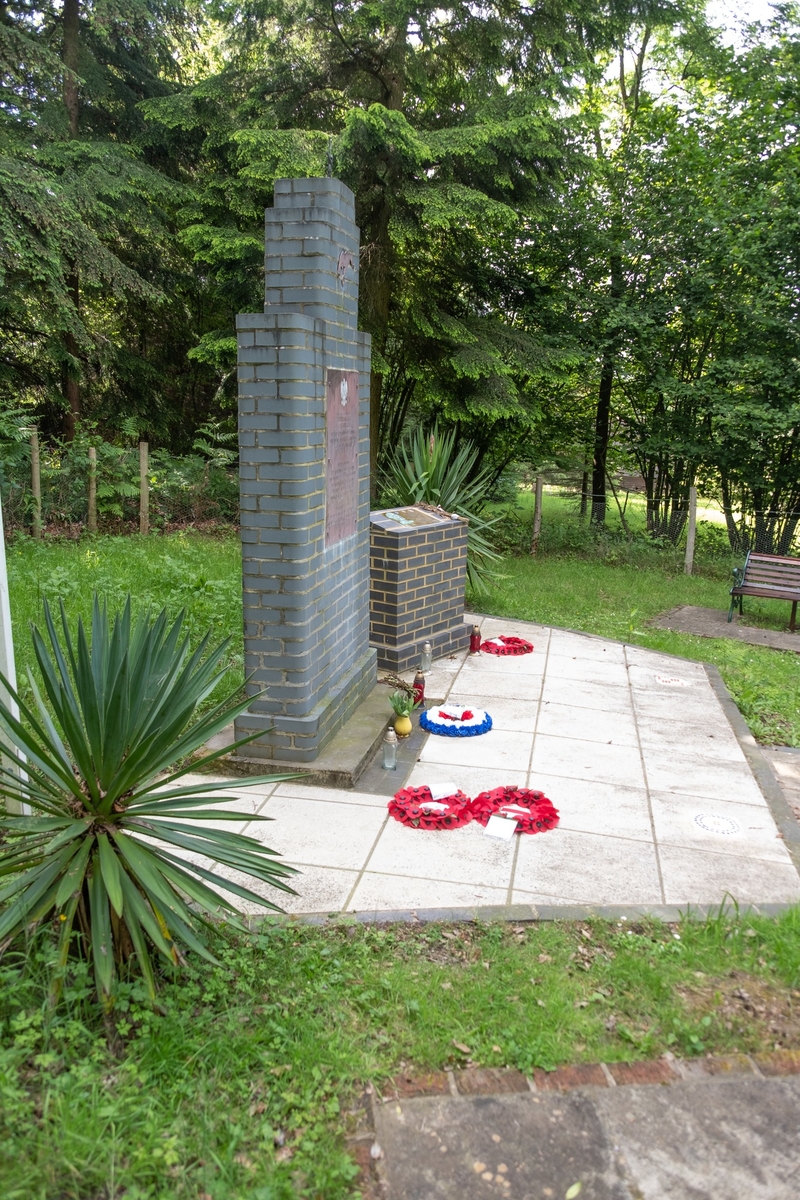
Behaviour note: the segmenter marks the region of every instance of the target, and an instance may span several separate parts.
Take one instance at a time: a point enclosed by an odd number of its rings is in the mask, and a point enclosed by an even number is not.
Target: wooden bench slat
[[[748,576],[758,577],[795,578],[800,577],[800,566],[796,569],[790,569],[785,567],[771,568],[767,565],[757,563],[756,567],[748,567],[747,572]]]
[[[800,601],[800,590],[783,592],[773,589],[768,589],[744,586],[740,588],[733,588],[730,593],[735,596],[740,595],[746,595],[785,600],[793,602]]]
[[[777,564],[781,563],[796,566],[800,560],[794,557],[781,556],[775,555],[769,555],[751,552],[749,558],[751,563],[764,562]]]
[[[800,587],[800,576],[794,577],[777,577],[757,575],[748,572],[747,579],[748,583],[756,585],[772,586],[796,588]]]

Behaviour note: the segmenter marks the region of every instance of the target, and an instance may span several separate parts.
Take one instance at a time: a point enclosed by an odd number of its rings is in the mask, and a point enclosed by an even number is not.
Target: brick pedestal
[[[245,660],[253,704],[236,723],[237,738],[258,730],[264,735],[244,750],[245,756],[310,763],[375,684],[375,652],[369,645],[369,398],[370,338],[357,330],[359,239],[352,192],[337,179],[277,180],[273,208],[266,211],[265,312],[238,316],[240,484]]]
[[[431,641],[434,659],[462,649],[469,644],[471,628],[463,619],[466,564],[467,522],[460,519],[441,519],[421,509],[400,509],[370,513],[370,643],[377,651],[379,667],[399,672],[418,666],[423,642]]]

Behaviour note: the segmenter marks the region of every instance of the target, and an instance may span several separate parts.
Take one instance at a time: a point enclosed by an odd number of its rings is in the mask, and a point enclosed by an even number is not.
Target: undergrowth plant
[[[482,511],[487,502],[491,486],[490,473],[486,470],[475,471],[479,450],[469,442],[457,448],[455,430],[443,434],[436,425],[429,435],[419,428],[389,460],[383,485],[388,503],[410,505],[422,502],[440,506],[447,511],[466,517],[469,521],[467,537],[468,555],[467,571],[470,584],[477,591],[486,591],[490,566],[499,561],[499,556],[494,550],[488,535],[490,529],[499,518],[487,518]]]
[[[6,807],[0,821],[7,838],[0,852],[0,876],[11,879],[0,891],[0,947],[5,948],[23,931],[52,919],[59,923],[57,965],[62,973],[74,941],[93,965],[97,991],[106,1008],[112,1005],[120,970],[135,959],[153,999],[157,988],[152,951],[173,967],[182,963],[186,948],[213,961],[203,935],[213,915],[224,909],[236,923],[237,908],[219,889],[266,908],[280,910],[237,880],[214,869],[217,865],[290,892],[286,877],[294,872],[256,839],[216,827],[219,822],[241,820],[241,813],[225,809],[232,796],[220,793],[219,783],[181,785],[181,777],[214,761],[233,747],[209,753],[187,764],[187,758],[247,708],[251,700],[230,694],[193,722],[197,709],[221,681],[228,640],[210,651],[208,634],[191,654],[188,636],[182,636],[183,614],[170,625],[165,609],[153,620],[147,612],[132,623],[130,598],[113,620],[95,595],[90,640],[80,619],[74,639],[61,605],[62,645],[47,601],[44,607],[47,638],[32,624],[33,647],[47,700],[29,671],[32,707],[3,679],[13,704],[0,700],[0,723],[6,755],[0,774]],[[232,780],[224,789],[290,777]],[[61,973],[56,969],[52,982],[57,990]]]

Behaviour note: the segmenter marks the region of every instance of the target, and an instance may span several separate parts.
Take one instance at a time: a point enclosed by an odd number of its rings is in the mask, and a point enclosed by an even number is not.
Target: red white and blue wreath
[[[425,786],[415,788],[407,787],[402,789],[389,801],[388,808],[390,815],[408,827],[430,830],[458,828],[468,823],[472,818],[469,799],[460,789],[453,794],[433,800],[430,788]]]
[[[514,636],[499,636],[499,637],[482,641],[480,647],[481,652],[485,652],[498,656],[517,656],[531,653],[535,650],[533,644],[525,639]]]
[[[482,792],[469,802],[473,819],[485,826],[491,816],[495,814],[517,820],[517,833],[526,833],[533,834],[547,831],[556,827],[559,822],[559,814],[549,799],[540,791],[509,786],[505,786]]]
[[[449,737],[468,737],[480,735],[492,729],[492,719],[485,710],[467,708],[449,704],[433,706],[419,716],[419,725],[425,731]]]

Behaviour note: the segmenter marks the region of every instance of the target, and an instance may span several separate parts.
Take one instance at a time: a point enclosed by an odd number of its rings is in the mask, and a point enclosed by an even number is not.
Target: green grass
[[[31,620],[42,626],[44,596],[56,610],[59,598],[63,601],[73,629],[78,616],[90,619],[93,591],[97,591],[113,610],[121,608],[128,592],[132,594],[134,611],[150,608],[156,611],[166,606],[173,618],[186,608],[186,628],[194,645],[210,629],[215,643],[230,635],[232,642],[228,657],[229,675],[207,703],[211,704],[243,681],[241,582],[241,561],[238,537],[232,533],[217,538],[188,532],[146,538],[102,536],[74,541],[35,541],[29,538],[16,539],[7,549],[11,613],[18,681],[25,691],[25,671],[34,664],[29,629]]]
[[[796,910],[777,920],[744,917],[680,925],[607,923],[369,928],[343,924],[326,929],[266,924],[251,938],[218,937],[219,968],[191,962],[185,978],[164,988],[164,1014],[149,1011],[134,984],[124,995],[119,1014],[120,1042],[109,1047],[91,1001],[91,981],[74,969],[60,1010],[47,1012],[42,979],[51,950],[47,936],[40,936],[27,962],[7,956],[0,967],[2,1038],[0,1054],[0,1165],[4,1200],[158,1200],[165,1199],[270,1200],[301,1196],[333,1200],[354,1194],[354,1170],[343,1139],[358,1087],[371,1080],[380,1091],[398,1070],[427,1070],[475,1063],[529,1070],[567,1062],[635,1059],[664,1052],[753,1051],[797,1043],[790,990],[800,983],[800,915]],[[743,989],[754,1001],[750,1007],[731,999],[733,988]]]
[[[574,518],[566,503],[557,496],[547,496],[543,505],[543,528],[550,536],[535,559],[528,554],[507,555],[498,569],[496,583],[489,593],[468,598],[476,610],[506,617],[581,630],[634,643],[690,659],[714,663],[757,739],[763,743],[800,746],[800,657],[792,652],[782,652],[724,639],[710,639],[646,627],[649,619],[682,603],[727,610],[730,584],[729,556],[716,548],[716,555],[698,559],[694,575],[683,574],[683,553],[620,540],[612,523],[610,534],[596,538]],[[790,606],[783,602],[745,598],[745,613],[751,623],[786,629]],[[519,544],[529,544],[530,516],[523,505],[509,520],[510,530],[523,529]]]

